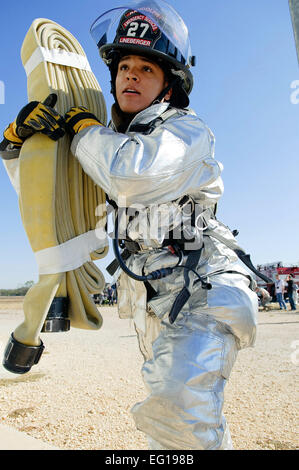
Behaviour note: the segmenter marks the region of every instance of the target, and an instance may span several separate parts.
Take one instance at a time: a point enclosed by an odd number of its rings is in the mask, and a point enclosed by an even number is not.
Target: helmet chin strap
[[[172,80],[171,80],[167,87],[162,90],[162,91],[155,99],[152,103],[152,105],[155,104],[161,103],[163,99],[170,90],[172,88],[181,80],[181,78],[177,76]]]

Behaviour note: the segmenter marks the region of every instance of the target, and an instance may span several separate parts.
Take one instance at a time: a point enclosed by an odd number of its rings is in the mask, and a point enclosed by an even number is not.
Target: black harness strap
[[[113,277],[119,266],[119,263],[117,259],[116,258],[106,267],[106,271]],[[122,259],[125,261],[129,258],[132,253],[129,250],[125,249],[122,253]]]
[[[273,281],[269,278],[256,269],[251,260],[250,255],[245,252],[240,246],[238,246],[236,242],[232,240],[227,240],[219,234],[214,232],[210,230],[206,230],[204,234],[205,236],[209,236],[214,238],[221,242],[222,243],[235,252],[235,253],[242,262],[257,276],[263,280],[267,283],[273,283]]]
[[[184,277],[185,285],[176,298],[173,304],[169,314],[169,321],[172,325],[176,319],[178,315],[190,297],[191,293],[190,292],[190,268],[195,270],[198,264],[201,255],[202,249],[201,249],[189,252],[186,262],[184,266],[186,268],[184,271]]]
[[[171,310],[169,314],[169,320],[170,324],[173,324],[183,307],[189,299],[191,294],[186,286],[184,286],[184,287],[177,296],[172,306]]]

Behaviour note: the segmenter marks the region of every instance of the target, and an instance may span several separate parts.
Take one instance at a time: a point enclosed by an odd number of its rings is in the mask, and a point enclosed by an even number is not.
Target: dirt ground
[[[100,307],[105,322],[103,328],[96,332],[74,329],[66,333],[43,333],[41,336],[46,348],[38,365],[34,366],[28,374],[20,375],[11,374],[0,365],[0,422],[61,449],[110,450],[148,449],[144,434],[136,430],[130,412],[131,406],[145,398],[146,394],[140,373],[142,364],[133,323],[129,320],[119,320],[116,307]],[[235,450],[294,450],[299,448],[298,429],[298,376],[299,354],[299,312],[272,310],[267,312],[260,312],[258,334],[255,348],[251,348],[240,351],[230,379],[226,387],[224,412],[229,424]],[[0,353],[2,362],[3,350],[11,333],[23,320],[22,300],[0,298]]]

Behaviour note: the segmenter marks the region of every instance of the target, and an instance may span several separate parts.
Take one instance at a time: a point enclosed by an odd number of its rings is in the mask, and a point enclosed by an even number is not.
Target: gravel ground
[[[133,323],[129,320],[119,320],[115,307],[100,307],[104,320],[104,326],[97,332],[74,329],[66,333],[41,334],[46,348],[38,365],[34,366],[29,373],[22,375],[11,374],[0,365],[0,422],[61,449],[110,450],[148,449],[144,434],[136,430],[130,412],[131,406],[145,398],[146,394],[140,374],[142,364]],[[260,312],[257,342],[255,348],[241,350],[225,391],[226,400],[224,412],[228,420],[235,449],[240,450],[293,450],[299,448],[298,427],[299,312],[287,312],[272,310],[268,312]],[[10,334],[23,320],[22,302],[0,298],[0,352],[1,356]]]

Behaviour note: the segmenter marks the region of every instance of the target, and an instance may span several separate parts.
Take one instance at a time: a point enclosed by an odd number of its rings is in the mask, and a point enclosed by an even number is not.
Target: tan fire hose
[[[74,258],[84,243],[84,236],[92,234],[94,247],[95,230],[106,226],[106,212],[100,209],[100,216],[96,216],[96,207],[105,207],[105,193],[83,171],[80,165],[70,152],[70,138],[66,136],[56,142],[41,134],[36,134],[23,144],[20,156],[20,190],[19,203],[22,221],[33,251],[36,255],[45,254],[49,261],[58,256],[55,250],[68,242],[80,241],[81,234],[83,239],[80,243],[69,247],[66,265],[59,273],[52,266],[48,273],[45,265],[40,269],[38,282],[28,291],[23,304],[24,320],[13,332],[14,339],[24,345],[37,346],[41,344],[40,334],[49,310],[55,299],[68,299],[68,317],[72,327],[87,329],[99,329],[102,324],[102,318],[92,298],[92,294],[101,292],[105,284],[104,276],[92,260],[103,258],[107,253],[107,244],[99,243],[97,248],[92,251],[88,260],[74,269],[68,270],[67,264],[73,260],[69,252],[73,250]],[[56,109],[62,116],[73,106],[84,106],[97,116],[102,123],[106,124],[106,105],[100,87],[90,68],[83,49],[76,39],[65,29],[52,21],[45,19],[35,19],[24,40],[21,52],[22,62],[28,76],[28,100],[43,101],[51,92],[58,95]]]

